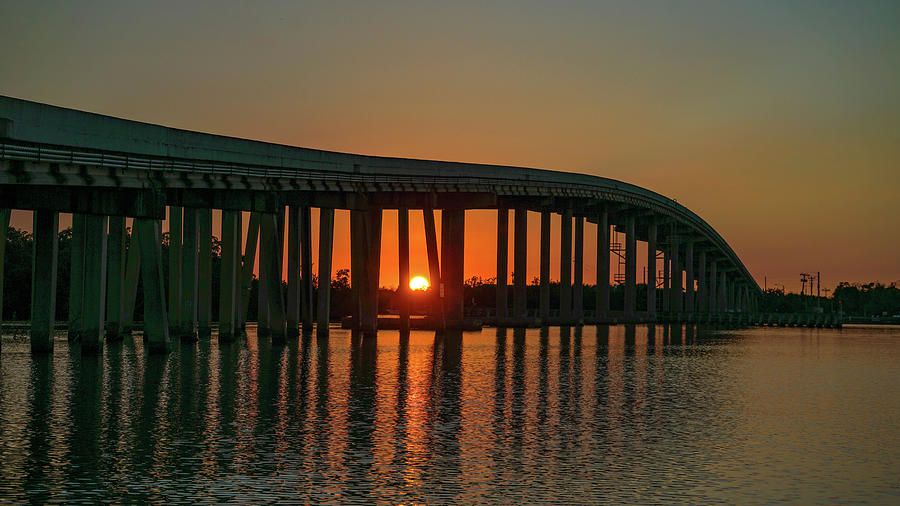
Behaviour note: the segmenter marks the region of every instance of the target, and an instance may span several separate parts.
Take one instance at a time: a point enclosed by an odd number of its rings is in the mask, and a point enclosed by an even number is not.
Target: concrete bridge
[[[357,155],[294,147],[175,129],[0,96],[0,244],[4,244],[11,209],[34,210],[34,254],[30,345],[35,352],[52,350],[57,254],[58,213],[73,213],[72,264],[69,331],[87,353],[101,350],[104,337],[117,338],[133,315],[138,279],[144,295],[144,332],[150,351],[167,351],[171,336],[191,339],[211,333],[211,209],[222,210],[219,339],[234,339],[245,323],[254,263],[259,247],[259,331],[280,341],[304,331],[328,334],[332,250],[335,208],[350,210],[353,325],[365,335],[377,330],[382,210],[399,209],[400,288],[409,287],[409,209],[423,209],[430,278],[439,288],[432,316],[440,325],[451,328],[463,325],[463,262],[466,209],[498,210],[496,325],[576,324],[585,318],[583,295],[584,222],[598,224],[595,320],[604,322],[615,316],[610,307],[610,226],[624,234],[624,306],[615,315],[620,322],[654,321],[659,314],[718,313],[753,310],[760,288],[726,241],[701,218],[673,200],[637,186],[601,177],[526,168]],[[539,307],[529,309],[526,297],[527,211],[541,213]],[[560,307],[550,308],[550,213],[562,215],[560,254],[560,271]],[[318,273],[321,289],[314,309],[311,252],[311,211],[320,208]],[[647,241],[647,265],[657,266],[662,255],[663,273],[647,268],[646,293],[637,294],[637,241]],[[170,216],[169,280],[163,279],[160,222]],[[508,301],[508,246],[510,210],[513,214],[512,301]],[[281,291],[283,241],[288,243],[288,289]],[[442,251],[437,246],[434,209],[441,210]],[[408,328],[409,297],[400,309],[401,328]],[[126,236],[125,217],[134,218],[131,237]],[[646,297],[646,311],[637,312],[637,297]],[[241,212],[250,212],[249,228],[243,230]]]

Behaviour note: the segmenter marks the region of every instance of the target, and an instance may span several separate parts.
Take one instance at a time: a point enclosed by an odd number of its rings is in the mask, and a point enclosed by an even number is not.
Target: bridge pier
[[[657,226],[655,218],[651,217],[648,224],[647,243],[647,278],[646,282],[647,298],[647,312],[651,321],[655,321],[656,315],[656,260],[657,238]]]
[[[398,210],[398,276],[399,320],[400,318],[399,326],[401,334],[408,334],[410,330],[410,268],[409,261],[410,259],[409,214],[408,208],[402,207]]]
[[[83,322],[85,250],[85,215],[78,213],[72,213],[72,236],[70,244],[70,284],[68,325],[67,338],[69,342],[80,342]]]
[[[508,226],[509,216],[509,209],[502,206],[497,210],[497,264],[496,275],[497,281],[496,304],[496,322],[498,326],[504,324],[508,316],[508,286],[507,282],[508,276],[508,242],[509,230]]]
[[[573,235],[572,224],[573,212],[571,207],[567,207],[561,212],[560,267],[560,279],[559,316],[560,324],[568,325],[572,318],[572,303],[571,299],[572,293],[572,245]]]
[[[11,210],[7,208],[0,208],[0,335],[2,335],[3,321],[3,296],[4,288],[5,266],[5,250],[7,239],[9,223],[11,214]],[[2,347],[2,341],[0,341],[0,347]]]
[[[718,286],[719,292],[717,299],[719,306],[719,312],[725,312],[728,310],[727,295],[727,275],[724,269],[719,274],[719,282]]]
[[[266,310],[263,314],[266,318],[259,318],[258,326],[265,322],[266,333],[270,335],[273,343],[284,343],[286,339],[286,329],[283,297],[281,285],[282,279],[282,272],[283,242],[281,238],[283,231],[283,220],[279,220],[279,215],[274,213],[263,213],[260,222],[260,288],[261,300],[264,296]]]
[[[252,279],[256,261],[257,247],[259,237],[261,216],[259,212],[251,212],[248,224],[247,238],[241,264],[241,278],[240,282],[241,298],[241,302],[239,318],[240,328],[239,330],[243,330],[248,317],[249,309],[249,304],[252,291]],[[259,311],[258,309],[257,321],[258,327],[261,320]],[[241,218],[239,227],[242,227],[242,218]],[[261,284],[258,288],[261,290]]]
[[[106,299],[106,335],[108,340],[118,341],[124,337],[123,315],[126,298],[124,294],[124,283],[126,263],[126,221],[124,217],[118,216],[110,216],[107,244],[107,276]]]
[[[133,323],[134,319],[134,311],[136,303],[138,283],[140,275],[141,264],[140,245],[140,236],[137,232],[136,226],[133,222],[130,238],[126,255],[127,255],[125,273],[123,293],[124,298],[121,319],[123,323]],[[163,300],[165,303],[165,285],[163,285]]]
[[[624,305],[624,314],[626,321],[633,322],[636,316],[636,248],[635,217],[633,215],[626,217],[625,262],[625,282]]]
[[[601,321],[609,319],[610,313],[610,287],[609,283],[610,273],[610,244],[609,215],[608,210],[604,209],[599,212],[597,219],[597,246],[596,250],[597,260],[597,290],[595,303],[597,319]]]
[[[513,295],[514,321],[514,325],[518,326],[524,324],[527,320],[526,264],[527,260],[527,209],[521,204],[516,206],[514,217],[514,261],[513,276],[514,290]]]
[[[104,314],[106,299],[107,222],[107,217],[99,215],[86,215],[85,220],[85,244],[83,316],[81,332],[81,350],[83,354],[98,354],[102,352],[104,335]]]
[[[683,308],[682,287],[683,289],[683,277],[682,268],[679,256],[680,246],[678,242],[678,237],[674,232],[670,238],[671,250],[670,286],[671,290],[670,295],[670,310],[676,312],[681,312]]]
[[[324,337],[329,334],[330,312],[331,280],[334,222],[334,208],[320,208],[319,245],[319,265],[317,311],[317,336]]]
[[[695,288],[694,265],[694,244],[693,240],[688,240],[685,245],[685,258],[684,262],[685,270],[685,283],[684,306],[684,312],[692,313],[696,310],[695,301]]]
[[[543,325],[548,324],[550,313],[550,244],[551,212],[548,210],[541,210],[541,226],[540,230],[541,234],[540,251],[540,287],[539,316]]]
[[[198,249],[197,276],[197,296],[196,300],[197,310],[197,333],[200,338],[209,338],[211,334],[212,306],[212,255],[211,251],[212,231],[212,210],[207,208],[199,208],[197,213]]]
[[[359,298],[359,329],[363,337],[375,337],[377,330],[379,277],[381,248],[382,212],[381,208],[371,208],[359,212],[358,224],[359,228],[360,245],[355,254],[361,256],[357,261],[361,268],[360,285],[357,294]]]
[[[53,334],[55,315],[55,307],[58,245],[58,212],[42,210],[35,210],[33,216],[33,238],[34,242],[32,270],[31,315],[31,333],[30,337],[31,351],[35,353],[48,353],[53,351]]]
[[[180,335],[182,296],[182,223],[183,209],[178,206],[168,206],[169,228],[169,259],[168,312],[169,334],[176,336]]]
[[[446,322],[447,328],[454,329],[459,329],[463,327],[464,283],[464,249],[465,227],[465,209],[443,209],[442,214],[442,256],[441,260],[442,270],[442,282],[444,286],[444,294]]]
[[[706,308],[710,313],[714,313],[718,311],[717,294],[717,260],[711,260],[709,267],[709,276],[708,299]]]
[[[170,343],[166,310],[166,300],[164,286],[161,253],[161,229],[159,220],[144,218],[135,218],[133,224],[133,235],[138,241],[132,241],[132,247],[140,247],[140,266],[144,299],[144,336],[149,353],[161,353],[169,351]]]
[[[299,206],[291,205],[288,210],[287,227],[287,281],[286,312],[286,336],[291,339],[299,336],[300,314],[300,309],[302,296],[301,289],[300,245],[302,233],[300,229],[301,216]]]
[[[584,245],[584,216],[576,216],[575,221],[574,267],[573,282],[573,295],[572,299],[573,305],[571,317],[579,324],[582,320],[584,315],[583,292],[583,267]]]
[[[311,335],[313,328],[313,295],[311,250],[312,248],[311,238],[312,234],[311,229],[311,210],[308,204],[300,207],[300,272],[301,276],[300,281],[300,301],[301,307],[300,312],[302,331],[303,335]],[[296,272],[291,274],[296,276]]]
[[[241,237],[241,212],[232,210],[223,210],[221,222],[221,272],[219,284],[219,329],[218,338],[220,343],[231,342],[239,334],[240,290],[240,259]]]
[[[442,284],[442,273],[438,253],[434,212],[433,208],[429,207],[423,210],[423,217],[426,240],[426,246],[431,284],[430,290],[431,292],[431,317],[438,328],[443,329],[445,323],[444,318]]]
[[[702,249],[699,253],[697,274],[698,272],[696,304],[695,312],[706,312],[707,305],[706,300],[708,296],[706,262],[706,251]]]
[[[197,305],[197,280],[199,229],[198,229],[197,208],[183,207],[182,234],[181,289],[181,316],[178,335],[182,340],[192,341],[196,339]]]
[[[661,296],[662,300],[663,311],[668,313],[671,309],[671,294],[670,259],[671,256],[668,248],[663,248],[663,284]]]

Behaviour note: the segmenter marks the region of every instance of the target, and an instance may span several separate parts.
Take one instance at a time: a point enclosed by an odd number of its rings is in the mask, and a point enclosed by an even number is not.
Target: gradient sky
[[[823,286],[833,287],[838,281],[900,281],[900,1],[836,1],[432,2],[12,2],[0,0],[0,94],[176,127],[316,148],[369,154],[519,165],[600,175],[641,185],[676,199],[704,218],[728,241],[757,279],[799,290],[799,272],[822,271]],[[467,253],[466,275],[494,276],[494,217],[469,212],[467,240],[492,246]],[[395,214],[386,218],[384,282],[396,284]],[[537,272],[537,236],[532,236],[530,271]],[[347,255],[336,251],[336,269]]]

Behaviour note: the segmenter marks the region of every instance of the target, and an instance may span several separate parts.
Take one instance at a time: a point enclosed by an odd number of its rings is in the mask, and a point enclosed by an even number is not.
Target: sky
[[[175,127],[314,148],[367,154],[526,166],[598,175],[634,183],[673,198],[705,219],[727,240],[762,287],[780,285],[798,292],[801,272],[821,272],[823,288],[840,282],[900,281],[900,1],[663,1],[293,2],[108,2],[0,1],[0,94]],[[495,276],[496,215],[485,212],[468,212],[466,243],[486,246],[467,250],[465,275]],[[396,213],[386,213],[382,276],[384,285],[396,284]],[[338,213],[334,268],[348,266],[346,217]],[[413,273],[425,273],[420,213],[413,213]],[[538,215],[530,215],[529,278],[537,273]],[[595,273],[591,250],[585,256],[585,279]],[[592,243],[596,228],[587,226],[586,244]],[[551,264],[558,270],[558,250]]]

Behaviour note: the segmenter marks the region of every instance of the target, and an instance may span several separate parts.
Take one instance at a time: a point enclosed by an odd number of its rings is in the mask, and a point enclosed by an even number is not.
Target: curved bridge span
[[[280,339],[312,328],[317,314],[319,333],[328,333],[329,289],[312,290],[310,207],[320,208],[319,279],[330,279],[334,209],[350,209],[354,307],[352,325],[368,333],[378,327],[377,287],[383,209],[399,209],[401,287],[408,287],[408,209],[423,209],[431,279],[441,281],[430,316],[437,326],[465,326],[463,296],[463,253],[466,209],[498,209],[497,303],[495,311],[482,316],[503,325],[570,324],[586,321],[653,321],[661,314],[690,314],[693,321],[724,312],[752,310],[760,287],[723,238],[701,218],[673,200],[637,186],[602,177],[526,168],[358,155],[294,147],[175,129],[0,96],[0,224],[5,235],[10,209],[34,209],[35,247],[32,346],[35,350],[51,347],[52,307],[45,307],[55,291],[57,212],[73,213],[73,271],[69,331],[88,349],[100,349],[103,335],[119,336],[131,318],[138,278],[144,282],[145,330],[152,348],[166,349],[170,332],[189,339],[209,332],[211,323],[210,268],[211,209],[222,209],[222,266],[218,313],[220,339],[231,339],[244,325],[257,245],[260,259],[260,330]],[[525,280],[528,211],[541,213],[541,287],[538,307],[528,307]],[[593,311],[585,311],[583,296],[584,221],[598,224],[596,298]],[[550,308],[550,214],[562,214],[561,263],[575,268],[560,270],[559,307]],[[610,250],[624,258],[623,306],[610,308]],[[171,229],[168,284],[163,278],[159,223],[169,212]],[[636,242],[647,241],[647,264],[663,269],[648,269],[646,286],[637,294]],[[510,210],[514,217],[513,286],[509,297],[507,246]],[[288,241],[288,290],[282,293],[280,247]],[[433,210],[441,210],[442,249],[438,252]],[[621,249],[610,243],[610,226],[626,235]],[[400,303],[400,327],[408,326],[408,304]],[[125,229],[125,216],[135,218],[130,242]],[[251,212],[249,229],[241,226],[240,212]]]

